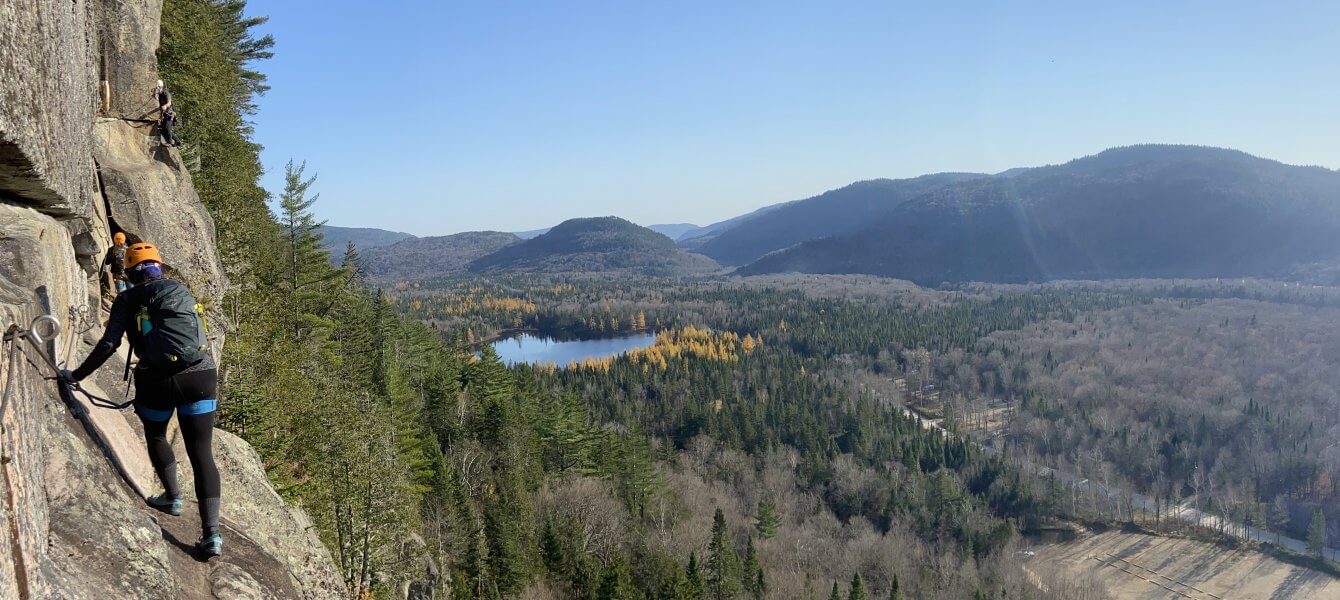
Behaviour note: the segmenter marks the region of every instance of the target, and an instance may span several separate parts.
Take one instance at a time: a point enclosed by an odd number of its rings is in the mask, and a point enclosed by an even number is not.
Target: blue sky
[[[272,84],[254,120],[271,192],[280,191],[284,163],[292,156],[319,174],[317,212],[335,225],[376,227],[430,235],[477,229],[522,230],[549,226],[569,217],[615,214],[643,224],[678,222],[705,224],[777,202],[807,197],[857,180],[950,171],[992,171],[1060,162],[1117,145],[1152,142],[1222,145],[1290,163],[1340,166],[1340,2],[867,2],[587,2],[578,0],[461,2],[250,0],[250,13],[271,17],[263,31],[276,37],[275,58],[259,65]]]

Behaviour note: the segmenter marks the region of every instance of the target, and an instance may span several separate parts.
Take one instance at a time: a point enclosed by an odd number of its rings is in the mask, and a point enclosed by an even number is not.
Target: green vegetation
[[[247,117],[265,79],[250,65],[267,56],[271,40],[254,38],[241,0],[167,0],[163,16],[162,71],[186,118],[181,129],[201,194],[215,218],[231,285],[222,307],[229,333],[222,363],[222,424],[256,447],[281,493],[310,512],[353,593],[391,598],[409,580],[433,587],[445,597],[702,598],[821,597],[830,584],[832,598],[1100,598],[1092,588],[1056,577],[1037,587],[1021,569],[1016,534],[1079,512],[1056,478],[1031,476],[1015,452],[1060,467],[1085,459],[1084,469],[1168,498],[1184,497],[1203,471],[1208,509],[1298,531],[1298,511],[1334,499],[1334,465],[1309,454],[1335,420],[1325,395],[1285,392],[1321,389],[1309,361],[1330,351],[1324,293],[1233,288],[1070,285],[927,290],[873,279],[617,279],[539,275],[550,270],[677,275],[701,264],[657,234],[611,218],[567,223],[528,242],[513,243],[474,262],[479,270],[529,274],[424,280],[383,291],[372,286],[352,245],[332,262],[312,211],[319,180],[290,162],[277,216],[269,211]],[[662,338],[646,351],[573,366],[505,366],[481,341],[516,328],[570,336],[653,330]],[[1140,381],[1126,365],[1152,361],[1173,381],[1210,382],[1152,404],[1122,390]],[[1005,452],[988,451],[965,436],[991,433],[990,399],[1020,415],[1007,426],[1018,441]],[[1261,352],[1304,367],[1278,382],[1243,366]],[[1258,301],[1202,299],[1246,294],[1275,295],[1298,315]],[[929,427],[906,409],[945,416],[950,433]],[[1327,513],[1316,511],[1307,537],[1325,542]],[[1192,364],[1188,339],[1216,351]],[[1258,332],[1249,344],[1229,343],[1228,332]],[[1168,340],[1152,334],[1163,329],[1183,332]],[[1213,374],[1182,378],[1187,367]],[[1144,341],[1122,331],[1149,331]]]
[[[1318,507],[1313,514],[1307,532],[1307,544],[1309,551],[1315,555],[1320,556],[1327,543],[1328,537],[1328,532],[1325,513]]]

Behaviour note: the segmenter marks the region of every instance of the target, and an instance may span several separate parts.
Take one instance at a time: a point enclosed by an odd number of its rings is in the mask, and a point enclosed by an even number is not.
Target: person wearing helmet
[[[116,295],[128,288],[124,263],[127,246],[125,232],[116,232],[113,239],[114,243],[108,250],[103,263],[103,267],[109,270]]]
[[[176,115],[170,93],[166,90],[163,80],[158,79],[154,93],[159,109],[160,115],[159,128],[161,137],[164,143],[174,146],[179,145],[180,141],[175,135],[172,128],[176,120]]]
[[[212,434],[216,412],[217,369],[205,336],[203,319],[197,301],[184,284],[164,276],[164,263],[155,245],[141,242],[131,245],[125,252],[125,270],[131,287],[116,297],[103,335],[83,363],[73,371],[61,371],[64,378],[77,382],[87,377],[115,353],[125,335],[136,357],[134,408],[144,427],[149,456],[165,491],[146,499],[150,507],[174,515],[181,515],[183,502],[176,472],[176,459],[166,434],[170,420],[176,414],[192,469],[203,535],[195,548],[206,558],[219,555],[222,550],[219,516],[221,488],[219,473],[212,454]]]

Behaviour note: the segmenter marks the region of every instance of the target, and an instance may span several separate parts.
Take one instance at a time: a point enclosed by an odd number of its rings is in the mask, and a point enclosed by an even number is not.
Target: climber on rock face
[[[203,534],[196,548],[205,557],[220,555],[223,542],[219,528],[220,478],[212,453],[212,433],[216,412],[217,368],[208,346],[203,318],[195,298],[183,283],[164,277],[162,258],[154,245],[142,242],[131,245],[125,252],[125,270],[132,287],[116,297],[103,336],[77,370],[61,372],[63,377],[75,381],[83,380],[114,354],[125,334],[139,362],[135,370],[135,410],[144,427],[150,459],[165,491],[146,499],[150,507],[174,515],[180,515],[183,503],[177,478],[175,457],[167,436],[168,425],[175,411],[193,473]]]
[[[170,93],[166,89],[163,81],[159,78],[154,94],[156,100],[158,104],[160,115],[159,127],[162,140],[166,143],[173,146],[179,145],[179,140],[175,135],[172,129],[176,116]]]
[[[108,250],[104,259],[103,266],[109,270],[116,295],[128,288],[124,263],[125,254],[127,249],[125,232],[116,232],[114,236],[114,244]]]

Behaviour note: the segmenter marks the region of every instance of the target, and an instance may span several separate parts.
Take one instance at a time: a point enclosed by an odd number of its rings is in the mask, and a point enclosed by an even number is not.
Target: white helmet
[[[157,87],[164,87],[164,83],[162,79],[158,79],[157,82]]]

